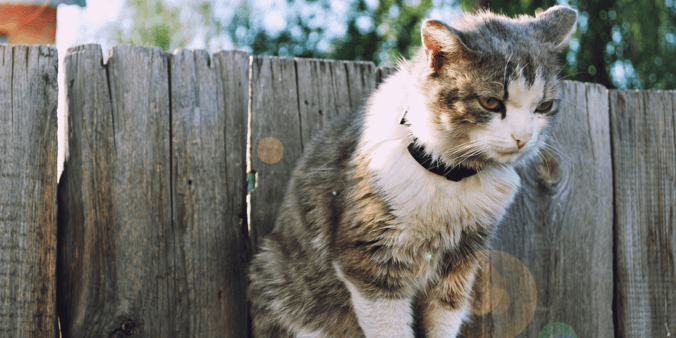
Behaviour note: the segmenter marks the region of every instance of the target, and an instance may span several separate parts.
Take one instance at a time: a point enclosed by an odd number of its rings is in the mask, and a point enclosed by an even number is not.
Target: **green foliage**
[[[598,13],[594,15],[589,15],[589,31],[599,31],[598,26],[605,27],[608,38],[598,42],[603,49],[603,58],[607,66],[628,68],[629,72],[633,69],[636,75],[626,79],[626,84],[618,81],[613,81],[616,85],[629,88],[676,89],[676,60],[673,56],[676,45],[676,0],[619,0],[613,4],[595,11],[588,10],[587,13]],[[584,0],[580,0],[580,9],[589,6]],[[584,42],[595,43],[589,40],[581,40],[581,50],[585,47]]]
[[[364,0],[359,0],[352,4],[351,14],[348,19],[347,31],[344,36],[333,40],[332,49],[329,54],[330,58],[345,60],[359,60],[372,61],[378,64],[395,65],[398,58],[403,57],[410,57],[421,46],[421,37],[419,31],[421,21],[426,18],[432,6],[432,0],[422,0],[412,4],[403,0],[385,0],[379,1],[378,6],[372,10],[368,8]],[[357,25],[357,20],[361,18],[372,22],[371,28],[361,32]]]
[[[196,3],[183,2],[182,9],[189,7],[198,15],[199,25],[182,25],[179,16],[179,9],[168,6],[160,0],[127,0],[132,14],[125,22],[132,22],[131,28],[125,30],[118,24],[114,29],[116,42],[160,47],[166,50],[185,46],[197,34],[212,48],[211,42],[231,40],[236,48],[244,48],[256,55],[272,55],[371,61],[379,65],[394,65],[399,57],[409,58],[420,45],[419,24],[432,10],[460,5],[467,12],[477,3],[488,3],[492,11],[514,17],[523,14],[533,15],[537,9],[547,9],[563,0],[462,0],[458,3],[448,0],[382,0],[375,2],[364,0],[346,0],[350,9],[345,19],[345,32],[338,36],[329,34],[329,21],[336,23],[337,16],[332,12],[335,0],[287,0],[288,7],[293,9],[283,19],[287,24],[280,31],[270,32],[265,29],[260,11],[252,6],[253,0],[232,0],[230,8],[236,8],[233,16],[216,15],[215,6],[220,0],[202,0]],[[609,88],[676,89],[676,58],[672,57],[676,43],[676,0],[568,0],[570,6],[579,10],[579,22],[570,44],[562,53],[561,62],[565,65],[562,74],[565,79],[599,83]]]
[[[350,10],[347,17],[346,32],[341,36],[331,39],[329,48],[325,51],[317,47],[326,28],[312,23],[316,19],[314,15],[303,17],[298,12],[287,19],[287,27],[276,35],[270,34],[252,20],[251,6],[248,0],[241,0],[233,20],[229,23],[227,31],[236,47],[248,47],[254,55],[273,55],[370,61],[380,64],[394,65],[399,57],[409,57],[420,45],[419,23],[426,17],[433,6],[431,0],[410,1],[400,0],[381,0],[375,8],[368,7],[366,0],[355,0],[350,3]],[[318,5],[326,11],[330,11],[330,0],[287,0],[291,7],[314,5]]]
[[[131,44],[135,45],[159,47],[166,51],[170,51],[176,48],[181,48],[186,46],[190,39],[179,19],[180,9],[171,7],[164,4],[162,0],[127,0],[127,6],[129,10],[125,12],[124,17],[116,24],[111,28],[114,42],[120,44]],[[125,29],[120,23],[126,20],[130,20],[133,24],[129,29]]]
[[[304,20],[298,12],[290,18],[286,18],[288,23],[285,29],[276,35],[270,34],[253,20],[251,6],[248,0],[241,0],[238,5],[234,16],[227,26],[227,32],[236,47],[240,48],[247,47],[255,55],[296,56],[296,57],[325,58],[329,56],[323,51],[319,50],[316,46],[320,36],[323,32],[323,28],[312,26],[307,22],[315,18],[312,15]],[[328,0],[323,0],[323,5],[328,8]]]

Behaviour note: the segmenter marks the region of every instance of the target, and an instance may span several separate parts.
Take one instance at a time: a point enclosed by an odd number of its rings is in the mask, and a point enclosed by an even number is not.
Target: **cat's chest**
[[[408,262],[414,269],[415,281],[414,289],[421,290],[444,269],[442,258],[448,252],[458,250],[463,240],[467,240],[467,233],[472,231],[481,232],[493,228],[506,212],[520,186],[520,178],[512,167],[488,168],[459,182],[450,181],[443,177],[429,172],[413,159],[401,140],[395,140],[390,142],[383,142],[370,153],[369,169],[373,175],[375,186],[382,195],[394,218],[380,237],[380,242],[384,244],[390,258],[395,261]],[[485,247],[485,243],[477,243],[479,247]],[[491,236],[485,236],[486,241]]]
[[[427,175],[407,185],[402,185],[392,190],[393,195],[392,204],[399,219],[403,222],[404,228],[425,237],[432,236],[436,233],[445,229],[452,231],[474,226],[480,226],[495,222],[504,212],[512,200],[519,186],[519,178],[513,170],[507,169],[485,173],[481,173],[475,176],[467,178],[458,183]]]
[[[442,184],[448,182],[425,182],[408,187],[409,192],[400,191],[398,196],[391,200],[393,212],[397,217],[397,225],[391,228],[385,235],[391,238],[385,240],[391,245],[393,257],[398,260],[411,262],[416,268],[416,289],[422,290],[433,280],[440,277],[445,269],[444,257],[450,252],[459,250],[463,252],[468,252],[467,248],[487,247],[490,231],[501,219],[519,187],[519,176],[512,170],[491,173],[483,173],[478,177],[474,177],[463,184]],[[482,232],[485,236],[467,236]]]
[[[399,169],[399,175],[394,176],[394,172],[381,172],[380,186],[386,193],[388,201],[396,220],[383,239],[397,252],[415,254],[417,260],[422,255],[428,257],[457,247],[463,232],[472,229],[491,227],[502,218],[518,189],[520,184],[519,177],[512,168],[491,168],[458,182],[449,181],[442,177],[428,173],[415,162],[411,163],[404,160]],[[386,177],[389,173],[393,177]]]

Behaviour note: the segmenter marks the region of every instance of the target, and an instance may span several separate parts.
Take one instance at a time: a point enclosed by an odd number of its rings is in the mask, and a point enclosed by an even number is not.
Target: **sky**
[[[59,178],[62,171],[65,154],[65,144],[66,140],[65,131],[66,122],[64,109],[65,99],[63,60],[69,47],[89,43],[100,43],[106,52],[109,47],[105,40],[100,37],[100,30],[107,23],[117,19],[123,7],[123,1],[113,0],[89,0],[86,7],[82,9],[78,6],[61,4],[57,8],[57,27],[56,42],[59,58],[58,82],[59,86],[59,101],[57,110],[58,120],[58,143],[57,170]]]

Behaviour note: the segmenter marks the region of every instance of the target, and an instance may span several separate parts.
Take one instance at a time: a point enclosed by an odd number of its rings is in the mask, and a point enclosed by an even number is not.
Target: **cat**
[[[550,133],[560,107],[559,54],[566,45],[577,22],[577,11],[557,5],[536,15],[510,18],[485,11],[463,15],[449,24],[427,19],[421,23],[422,46],[410,61],[401,61],[397,70],[370,96],[364,108],[337,118],[312,141],[293,174],[273,232],[264,239],[250,266],[248,291],[254,337],[456,337],[463,322],[468,318],[471,290],[479,262],[472,255],[488,249],[493,233],[520,186],[520,179],[514,168],[537,157]]]

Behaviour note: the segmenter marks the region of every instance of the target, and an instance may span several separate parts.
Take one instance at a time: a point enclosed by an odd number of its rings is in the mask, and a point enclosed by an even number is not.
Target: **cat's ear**
[[[555,50],[561,50],[567,45],[571,35],[575,29],[577,21],[578,15],[577,11],[567,7],[561,6],[554,6],[543,12],[536,13],[536,19],[533,23],[538,31],[542,32],[542,38],[544,42],[552,45]]]
[[[422,22],[421,29],[422,43],[427,57],[428,65],[435,72],[439,72],[443,67],[445,63],[463,60],[466,60],[472,52],[467,46],[463,43],[461,33],[439,21],[428,19]]]

